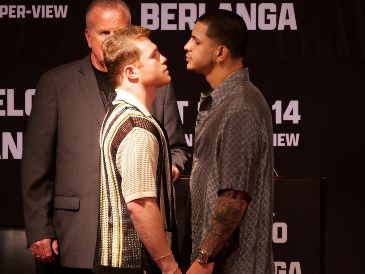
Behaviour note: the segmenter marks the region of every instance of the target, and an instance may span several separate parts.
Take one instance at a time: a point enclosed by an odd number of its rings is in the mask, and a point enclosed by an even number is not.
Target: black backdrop
[[[190,31],[187,24],[179,29],[179,22],[194,14],[195,9],[203,7],[207,10],[218,8],[221,3],[231,4],[234,11],[248,10],[248,22],[252,28],[245,63],[249,68],[252,81],[260,88],[273,109],[275,140],[275,168],[279,175],[292,176],[323,176],[327,178],[326,222],[327,226],[327,273],[364,273],[365,265],[364,239],[365,223],[362,201],[364,190],[363,170],[365,113],[363,105],[365,86],[364,74],[365,56],[365,2],[361,0],[343,1],[339,0],[327,1],[304,0],[291,2],[271,1],[267,4],[258,1],[127,1],[131,8],[134,24],[140,24],[142,6],[156,8],[157,15],[148,21],[141,20],[149,24],[159,22],[157,30],[152,34],[162,53],[167,56],[177,97],[180,102],[187,141],[191,142],[199,92],[208,88],[202,76],[186,72],[183,45],[188,40]],[[83,57],[88,51],[83,35],[84,25],[84,11],[89,1],[40,1],[0,0],[0,189],[0,226],[23,226],[22,218],[19,171],[22,148],[22,137],[31,105],[31,95],[42,72],[57,65]],[[284,30],[280,29],[278,22],[284,23]],[[55,18],[57,10],[60,18]],[[191,3],[185,6],[181,3]],[[183,11],[184,7],[190,11]]]

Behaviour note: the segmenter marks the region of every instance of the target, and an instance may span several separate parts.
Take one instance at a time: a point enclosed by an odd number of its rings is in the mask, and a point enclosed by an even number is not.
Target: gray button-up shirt
[[[252,200],[243,219],[225,247],[221,250],[216,259],[214,273],[235,274],[258,273],[273,273],[272,240],[273,188],[273,163],[272,128],[271,111],[261,93],[249,80],[247,70],[241,69],[231,75],[215,90],[208,95],[202,96],[195,132],[194,158],[190,183],[191,198],[192,248],[192,259],[195,259],[202,243],[210,226],[212,217],[219,195],[219,191],[228,189],[248,192]]]

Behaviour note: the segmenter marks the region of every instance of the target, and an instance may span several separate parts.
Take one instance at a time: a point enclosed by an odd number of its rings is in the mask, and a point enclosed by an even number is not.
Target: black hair
[[[247,42],[247,37],[248,31],[245,23],[241,16],[240,16],[234,12],[226,10],[219,9],[217,10],[211,11],[204,14],[197,19],[197,22],[205,23],[208,27],[207,36],[215,41],[220,44],[224,45],[229,49],[230,53],[233,58],[237,58],[241,57],[243,58]]]

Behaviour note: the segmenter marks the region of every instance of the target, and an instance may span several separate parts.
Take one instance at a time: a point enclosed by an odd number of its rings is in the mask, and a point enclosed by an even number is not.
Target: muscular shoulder
[[[243,81],[236,86],[232,91],[225,102],[228,106],[229,112],[238,113],[243,113],[252,112],[257,113],[257,111],[261,115],[265,113],[270,112],[267,102],[260,90],[253,84],[249,81]]]

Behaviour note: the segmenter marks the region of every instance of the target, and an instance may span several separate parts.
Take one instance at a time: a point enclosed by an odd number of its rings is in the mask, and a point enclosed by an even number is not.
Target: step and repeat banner
[[[244,62],[249,69],[251,81],[261,90],[271,107],[274,127],[273,141],[275,154],[275,170],[279,175],[292,176],[327,176],[331,189],[329,199],[334,201],[337,194],[341,191],[339,178],[352,171],[349,164],[342,166],[340,162],[351,158],[355,151],[364,151],[364,115],[357,112],[362,109],[361,91],[365,87],[363,69],[365,57],[364,8],[362,1],[316,1],[312,0],[288,1],[136,1],[127,1],[131,10],[133,24],[146,26],[152,30],[152,39],[167,58],[177,99],[179,114],[185,130],[185,139],[191,150],[194,138],[194,127],[200,93],[210,89],[202,75],[186,71],[185,52],[183,48],[190,36],[191,30],[197,17],[207,11],[220,8],[234,11],[243,18],[249,31],[249,41]],[[50,68],[84,57],[89,52],[84,35],[84,13],[89,1],[55,0],[34,1],[0,0],[0,201],[0,226],[23,226],[20,187],[20,161],[22,157],[24,129],[32,108],[32,102],[40,75]],[[301,269],[300,261],[291,256],[290,260],[281,259],[276,265],[276,274],[292,273],[320,273]],[[291,232],[284,226],[278,226],[273,230],[281,233],[276,240],[283,240],[284,232]],[[304,197],[301,192],[289,193],[285,195],[297,195],[298,199]],[[331,228],[329,233],[337,234],[336,228]]]

